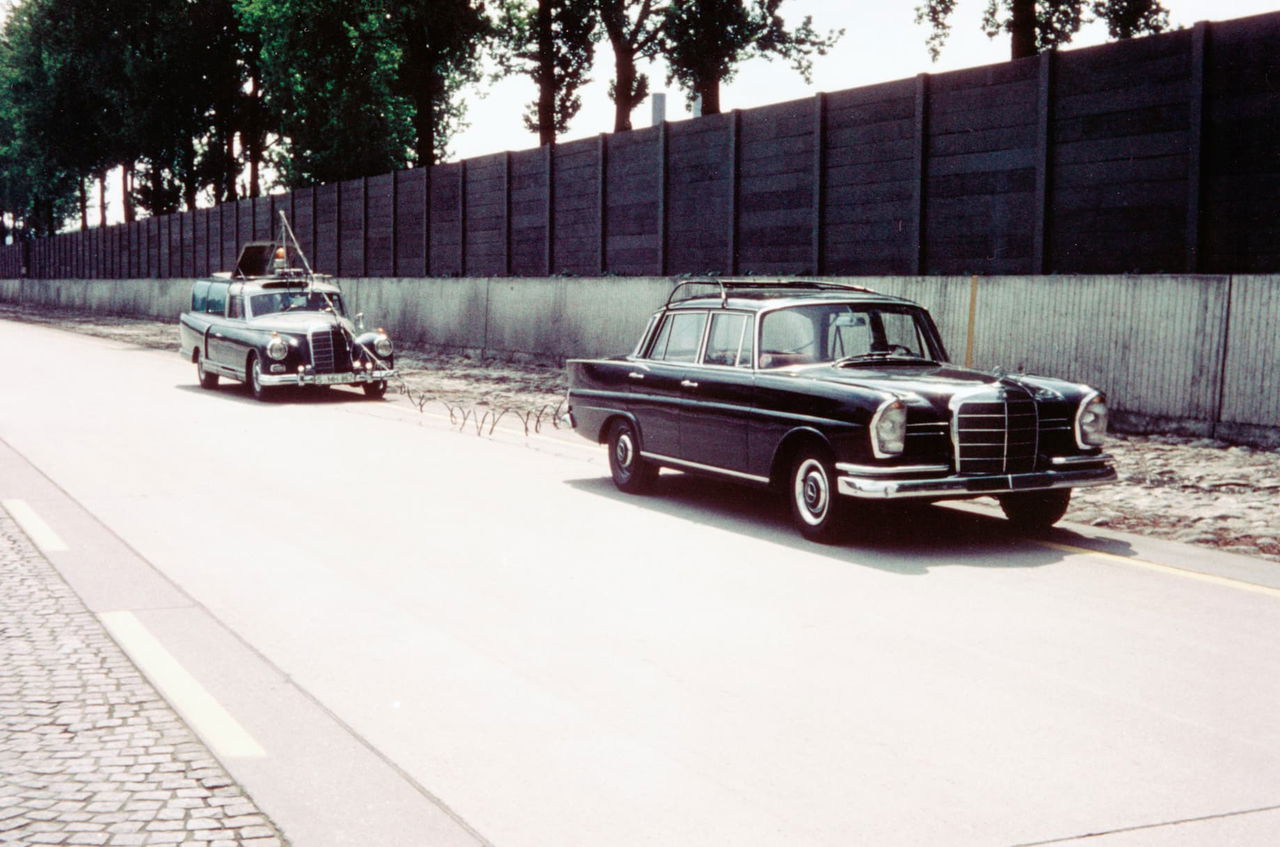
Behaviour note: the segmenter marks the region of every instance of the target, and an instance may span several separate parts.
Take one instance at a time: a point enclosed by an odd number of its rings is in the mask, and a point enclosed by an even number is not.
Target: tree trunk
[[[705,80],[699,82],[696,93],[701,99],[701,115],[712,115],[721,113],[720,98],[720,81],[714,78]]]
[[[136,212],[133,201],[133,190],[134,168],[132,162],[121,166],[121,194],[123,218],[126,223],[133,223],[136,219]]]
[[[182,152],[184,173],[184,177],[182,186],[183,198],[187,211],[195,211],[198,197],[198,177],[196,173],[196,152],[194,148],[194,142],[190,141],[184,147]]]
[[[80,215],[80,228],[83,231],[88,229],[88,192],[83,178],[78,181],[78,200]]]
[[[256,76],[251,76],[250,81],[250,90],[246,104],[247,114],[245,122],[245,129],[242,135],[242,143],[246,150],[249,162],[249,174],[248,197],[253,198],[260,196],[260,167],[264,152],[264,144],[262,124],[262,107],[260,89]]]
[[[615,57],[615,82],[614,86],[615,116],[614,132],[628,131],[632,130],[631,114],[637,104],[634,99],[637,75],[634,58],[626,44],[614,39],[613,46]]]
[[[551,4],[552,0],[539,0],[536,21],[538,65],[538,92],[537,115],[540,145],[554,144],[556,138],[555,107],[556,96],[555,59],[554,53],[555,47]]]
[[[99,226],[105,228],[107,225],[107,207],[106,190],[107,172],[104,168],[95,175],[98,183],[99,203]]]
[[[1012,10],[1010,26],[1011,36],[1011,58],[1015,60],[1037,55],[1036,34],[1036,5],[1035,0],[1012,0]]]

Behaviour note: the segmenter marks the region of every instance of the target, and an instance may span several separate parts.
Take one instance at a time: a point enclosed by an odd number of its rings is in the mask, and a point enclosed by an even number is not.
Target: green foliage
[[[235,0],[243,23],[260,39],[262,77],[269,125],[285,140],[273,160],[292,186],[336,181],[385,172],[405,166],[412,137],[411,106],[407,98],[395,92],[396,73],[403,51],[388,34],[388,13],[383,3],[363,0]]]
[[[810,80],[813,55],[826,55],[843,34],[843,30],[821,34],[813,28],[811,17],[806,16],[795,29],[788,29],[778,11],[783,0],[673,0],[663,14],[661,51],[669,66],[668,83],[674,81],[684,89],[691,100],[701,96],[703,114],[720,112],[719,85],[732,79],[740,62],[755,57],[786,59],[806,81]]]
[[[1033,46],[1026,53],[1052,50],[1069,43],[1084,24],[1096,19],[1105,21],[1112,38],[1124,39],[1143,34],[1161,32],[1169,27],[1168,14],[1159,0],[989,0],[982,21],[983,31],[993,38],[1008,33],[1013,38],[1015,59],[1025,53],[1017,46],[1021,43]],[[916,8],[916,23],[928,26],[927,46],[933,59],[937,60],[950,32],[950,20],[956,0],[927,0]],[[1032,7],[1033,14],[1019,15],[1018,5]]]
[[[539,134],[541,144],[553,143],[558,134],[563,133],[582,105],[578,90],[589,81],[588,74],[593,63],[595,43],[600,39],[597,0],[500,0],[497,32],[502,51],[497,58],[504,72],[526,75],[534,79],[539,95],[526,109],[523,122],[529,130]]]
[[[493,34],[493,26],[484,13],[484,6],[471,0],[412,0],[398,6],[388,22],[390,35],[401,47],[403,57],[399,67],[394,90],[413,104],[414,146],[418,162],[429,163],[446,158],[449,140],[465,123],[466,105],[460,96],[462,86],[480,81],[480,59]]]

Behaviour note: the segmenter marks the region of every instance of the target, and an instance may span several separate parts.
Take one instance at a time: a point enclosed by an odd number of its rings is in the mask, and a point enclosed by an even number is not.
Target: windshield
[[[340,315],[345,313],[340,294],[332,293],[327,294],[317,291],[291,290],[279,290],[250,296],[250,313],[255,317],[270,314],[292,311],[324,311],[332,306]]]
[[[762,320],[760,334],[760,368],[773,368],[815,363],[900,360],[935,360],[939,353],[930,342],[931,334],[920,310],[911,306],[887,304],[819,304],[790,307],[766,313]]]

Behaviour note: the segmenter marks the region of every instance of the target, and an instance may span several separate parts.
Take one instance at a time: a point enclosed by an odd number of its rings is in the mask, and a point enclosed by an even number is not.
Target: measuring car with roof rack
[[[995,496],[1009,520],[1028,530],[1046,529],[1064,516],[1072,488],[1115,481],[1113,459],[1102,450],[1107,420],[1105,397],[1092,387],[1045,377],[984,372],[951,365],[930,313],[916,303],[855,286],[820,282],[703,279],[681,282],[651,319],[632,353],[609,359],[578,359],[567,362],[569,418],[580,435],[607,446],[612,481],[625,493],[649,491],[662,467],[784,489],[796,528],[813,541],[834,542],[856,521],[857,501],[907,499],[919,502]]]
[[[212,390],[223,376],[247,383],[255,399],[266,400],[282,386],[339,385],[361,386],[365,394],[376,399],[384,396],[388,382],[395,374],[392,342],[383,330],[365,331],[361,315],[348,319],[340,287],[329,276],[312,272],[282,214],[279,240],[244,244],[235,269],[193,283],[190,308],[179,316],[179,354],[195,364],[200,386]]]

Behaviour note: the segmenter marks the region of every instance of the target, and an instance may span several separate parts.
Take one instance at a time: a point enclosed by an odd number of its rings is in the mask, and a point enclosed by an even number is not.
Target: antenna
[[[314,277],[314,272],[300,246],[283,210],[278,211],[282,228],[281,231],[280,241],[281,245],[287,247],[291,242],[296,255],[300,258],[308,277]]]

